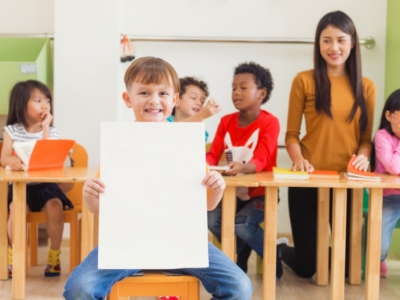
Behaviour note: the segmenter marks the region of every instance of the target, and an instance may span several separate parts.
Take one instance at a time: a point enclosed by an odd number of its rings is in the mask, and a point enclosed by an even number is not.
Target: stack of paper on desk
[[[273,177],[276,179],[309,179],[309,175],[307,172],[303,171],[292,171],[289,169],[283,168],[273,167]]]
[[[344,176],[349,180],[360,180],[377,181],[381,181],[381,179],[376,172],[369,172],[357,170],[353,165],[352,163],[356,157],[354,155],[349,162],[347,168],[347,173],[344,173]]]
[[[313,172],[309,173],[311,179],[339,179],[339,173],[338,171],[330,170],[314,170]]]

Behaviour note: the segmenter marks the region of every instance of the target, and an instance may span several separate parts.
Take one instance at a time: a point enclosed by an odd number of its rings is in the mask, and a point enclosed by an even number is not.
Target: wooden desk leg
[[[278,197],[278,187],[266,187],[265,196],[264,234],[264,243],[263,266],[263,300],[271,300],[275,299],[276,279],[276,250],[277,228],[277,219]]]
[[[366,300],[379,299],[380,270],[380,249],[381,241],[382,213],[383,193],[381,188],[370,188],[370,197],[368,213],[368,223],[367,242],[366,265]]]
[[[13,299],[24,299],[25,295],[26,258],[26,182],[13,182],[13,226],[12,230],[13,240],[12,250],[13,248],[13,268],[12,289]]]
[[[81,232],[81,261],[83,261],[94,247],[94,214],[89,211],[83,201],[82,207]]]
[[[221,228],[222,226],[221,239],[221,249],[230,259],[234,261],[236,252],[235,250],[236,246],[235,232],[235,222],[236,200],[236,188],[233,186],[227,186],[225,189],[223,198],[222,203],[222,221]]]
[[[347,192],[345,188],[336,188],[334,191],[332,210],[332,247],[331,270],[330,300],[339,300],[344,299],[344,286],[345,264],[345,254],[346,232],[346,200]]]
[[[318,208],[317,229],[317,258],[316,279],[317,285],[328,285],[329,263],[329,206],[330,202],[329,195],[329,188],[318,188],[318,203],[317,210]]]
[[[351,215],[350,230],[350,244],[349,279],[349,283],[352,284],[357,285],[361,284],[361,273],[362,241],[362,223],[363,201],[363,189],[353,189],[352,192]]]
[[[7,200],[8,188],[8,182],[0,182],[0,240],[0,280],[8,280],[8,243],[7,230],[8,210],[7,206],[8,202]]]

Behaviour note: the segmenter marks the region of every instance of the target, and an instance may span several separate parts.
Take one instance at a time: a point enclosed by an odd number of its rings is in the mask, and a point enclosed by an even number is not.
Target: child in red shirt
[[[232,100],[237,112],[222,117],[212,144],[207,156],[207,164],[212,165],[217,165],[224,151],[230,168],[222,174],[232,176],[240,173],[246,174],[272,170],[272,166],[276,166],[277,154],[277,142],[280,129],[278,118],[260,107],[269,100],[273,87],[273,81],[270,71],[254,62],[241,64],[235,68],[232,86]],[[264,188],[252,188],[242,187],[237,189],[237,214],[235,220],[235,233],[238,238],[237,242],[238,264],[246,273],[247,269],[247,259],[252,248],[259,256],[263,256],[264,231],[259,225],[264,219]],[[221,209],[217,208],[208,212],[208,228],[220,241],[221,233]],[[278,280],[282,275],[282,266],[278,258],[277,273]]]

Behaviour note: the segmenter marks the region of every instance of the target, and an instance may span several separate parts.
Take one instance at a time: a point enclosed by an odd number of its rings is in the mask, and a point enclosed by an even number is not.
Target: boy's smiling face
[[[136,120],[139,122],[164,122],[171,114],[174,106],[180,94],[175,92],[173,87],[164,83],[160,84],[146,84],[138,82],[133,82],[126,93],[125,91],[122,96],[125,103],[128,108],[133,108]]]

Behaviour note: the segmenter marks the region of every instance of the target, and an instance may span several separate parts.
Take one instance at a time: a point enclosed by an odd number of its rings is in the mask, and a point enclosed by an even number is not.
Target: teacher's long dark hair
[[[353,119],[359,106],[361,110],[361,115],[359,123],[361,132],[365,132],[367,125],[367,116],[366,103],[363,91],[361,65],[361,57],[359,41],[356,29],[352,20],[344,13],[340,11],[336,11],[327,14],[321,19],[317,27],[314,46],[314,69],[315,91],[315,108],[317,112],[323,112],[332,119],[331,104],[331,86],[327,71],[327,65],[320,52],[320,39],[321,33],[327,26],[333,26],[350,35],[353,45],[349,56],[345,64],[346,71],[350,78],[350,81],[355,99],[354,104],[348,118],[349,123]]]

